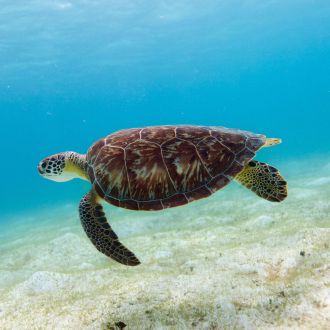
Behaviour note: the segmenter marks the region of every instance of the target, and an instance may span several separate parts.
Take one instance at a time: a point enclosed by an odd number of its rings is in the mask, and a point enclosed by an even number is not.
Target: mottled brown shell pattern
[[[220,127],[176,126],[160,126],[123,130],[112,134],[98,141],[87,152],[88,174],[93,185],[98,194],[108,202],[119,207],[135,210],[160,210],[171,207],[179,206],[209,196],[226,185],[243,169],[244,165],[254,157],[256,152],[265,142],[265,136],[239,130]]]

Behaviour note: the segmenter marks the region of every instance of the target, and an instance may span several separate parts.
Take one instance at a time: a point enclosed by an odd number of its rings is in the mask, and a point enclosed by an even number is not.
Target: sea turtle
[[[92,184],[91,190],[81,199],[79,207],[80,220],[87,235],[98,250],[116,261],[126,265],[134,266],[140,263],[136,256],[122,244],[108,223],[100,203],[102,199],[116,206],[132,210],[155,211],[183,205],[209,196],[226,185],[234,179],[266,200],[280,203],[287,195],[287,185],[277,169],[265,163],[252,160],[259,149],[280,143],[280,139],[272,138],[242,130],[219,127],[187,126],[156,126],[121,130],[96,141],[84,155],[73,152],[64,152],[50,156],[42,160],[38,166],[39,173],[44,177],[56,181],[66,181],[76,178],[86,179]]]

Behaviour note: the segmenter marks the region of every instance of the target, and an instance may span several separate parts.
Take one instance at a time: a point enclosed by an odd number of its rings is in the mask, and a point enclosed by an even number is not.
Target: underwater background
[[[123,321],[130,329],[268,329],[274,328],[329,329],[330,319],[330,35],[330,2],[326,0],[203,0],[151,1],[75,0],[69,1],[47,0],[14,1],[0,2],[0,136],[1,140],[0,247],[0,329],[110,329],[115,322]],[[118,264],[102,255],[90,244],[79,222],[78,209],[79,200],[89,189],[89,183],[75,180],[61,184],[42,179],[37,172],[37,163],[47,155],[70,150],[85,153],[94,141],[119,129],[163,124],[189,124],[234,127],[283,139],[283,144],[259,152],[256,158],[278,167],[289,183],[289,197],[283,203],[275,204],[262,200],[244,188],[234,183],[205,200],[162,212],[133,212],[105,205],[109,221],[123,242],[139,256],[141,266],[130,268]]]

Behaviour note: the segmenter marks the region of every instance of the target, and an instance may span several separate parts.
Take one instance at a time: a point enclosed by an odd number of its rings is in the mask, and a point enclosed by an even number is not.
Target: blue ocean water
[[[59,185],[42,180],[36,170],[37,163],[43,157],[60,151],[73,150],[84,153],[94,141],[118,129],[160,124],[194,124],[236,127],[282,138],[285,143],[264,156],[275,160],[329,152],[330,86],[330,6],[327,0],[257,1],[216,1],[212,0],[194,1],[48,1],[3,1],[0,10],[0,68],[1,164],[2,181],[1,198],[1,214],[55,204],[60,201],[78,200],[87,185],[77,181]]]

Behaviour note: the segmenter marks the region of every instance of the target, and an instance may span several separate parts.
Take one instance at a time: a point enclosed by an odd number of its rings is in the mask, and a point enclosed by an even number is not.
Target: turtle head
[[[38,167],[38,171],[41,176],[48,179],[59,182],[63,182],[71,180],[75,178],[79,178],[86,179],[85,168],[85,155],[80,155],[74,152],[63,152],[45,158],[39,162]]]

